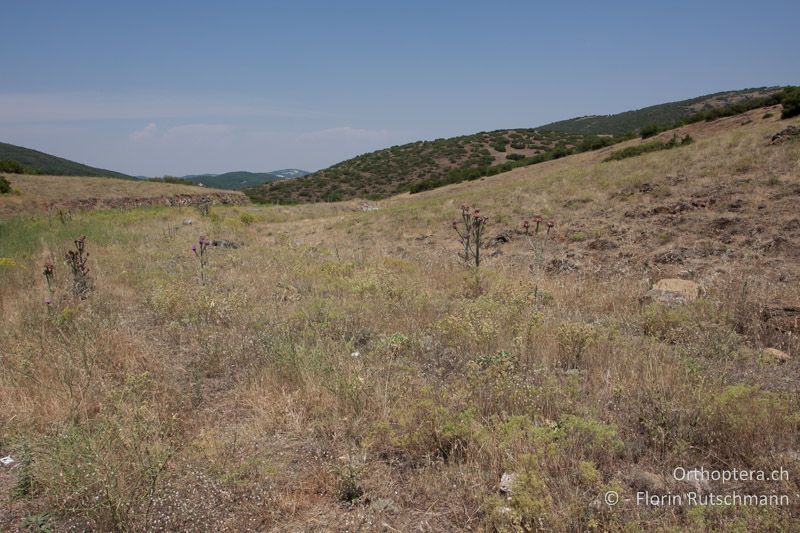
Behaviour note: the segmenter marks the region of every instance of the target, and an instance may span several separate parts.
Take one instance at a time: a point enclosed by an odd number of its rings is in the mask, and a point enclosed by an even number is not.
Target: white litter
[[[0,461],[3,465],[7,466],[12,465],[15,461],[10,455],[0,459]]]
[[[351,357],[357,358],[360,357],[360,353],[359,351],[355,351],[351,353]]]

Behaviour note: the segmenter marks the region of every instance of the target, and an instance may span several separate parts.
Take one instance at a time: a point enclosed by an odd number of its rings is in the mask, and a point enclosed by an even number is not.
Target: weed
[[[203,198],[197,205],[197,209],[200,215],[204,217],[208,217],[211,213],[212,200],[207,198]]]
[[[587,325],[567,323],[559,326],[557,333],[558,345],[561,358],[560,361],[563,367],[569,369],[578,369],[582,364],[586,349],[594,339],[596,335],[592,327]]]
[[[86,238],[85,234],[74,241],[75,246],[75,250],[69,250],[65,256],[67,263],[71,270],[73,279],[73,294],[82,299],[87,296],[92,287],[91,279],[89,277],[89,270],[86,265],[89,255],[85,250],[85,242]]]
[[[191,249],[198,259],[200,268],[201,279],[201,283],[205,284],[205,268],[208,263],[207,251],[212,242],[202,235],[199,239],[197,244],[193,244]]]
[[[23,443],[19,452],[19,460],[17,480],[12,490],[12,497],[17,498],[24,498],[30,496],[34,490],[34,480],[31,468],[32,464],[32,457],[30,449],[27,443]]]
[[[338,468],[336,472],[339,479],[339,500],[346,503],[352,503],[363,495],[364,491],[361,485],[361,475],[363,467],[355,463],[352,458],[348,457],[347,464]]]
[[[23,521],[21,525],[22,530],[32,533],[53,533],[54,531],[50,522],[50,515],[47,513],[39,513],[26,517]]]
[[[459,241],[463,247],[463,251],[458,256],[467,264],[473,263],[476,269],[480,267],[481,257],[481,252],[483,232],[488,219],[486,216],[481,216],[479,208],[473,211],[468,205],[462,205],[461,210],[461,221],[453,221],[452,227],[459,236]]]

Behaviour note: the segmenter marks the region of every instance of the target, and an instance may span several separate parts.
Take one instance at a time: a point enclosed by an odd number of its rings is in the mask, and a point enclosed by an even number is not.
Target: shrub
[[[789,87],[784,90],[781,96],[781,102],[783,109],[781,116],[782,120],[800,115],[800,87]]]
[[[19,162],[11,160],[0,160],[0,172],[4,172],[18,174],[23,174],[30,173],[26,168],[22,166]]]
[[[11,192],[11,186],[7,179],[3,176],[0,176],[0,194],[6,194]]]

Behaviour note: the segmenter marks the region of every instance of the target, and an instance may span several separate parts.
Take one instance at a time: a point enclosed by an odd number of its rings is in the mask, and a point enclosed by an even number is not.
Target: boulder
[[[690,280],[671,278],[667,278],[658,281],[641,299],[641,303],[659,303],[667,305],[681,305],[696,300],[702,294],[702,289],[700,285]]]
[[[770,144],[779,144],[800,137],[800,126],[790,125],[784,129],[774,135],[771,139]]]

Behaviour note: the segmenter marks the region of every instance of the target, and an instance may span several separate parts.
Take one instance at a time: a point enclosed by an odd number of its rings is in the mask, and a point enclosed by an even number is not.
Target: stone
[[[790,125],[784,129],[774,135],[771,139],[770,144],[778,144],[800,137],[800,126]]]
[[[658,281],[641,299],[641,303],[659,303],[667,305],[679,305],[694,301],[701,295],[702,289],[700,285],[690,280],[673,278],[666,278]]]
[[[222,239],[212,241],[212,246],[216,247],[225,248],[235,249],[239,248],[242,244]]]
[[[500,493],[509,495],[513,493],[515,483],[517,478],[517,474],[513,473],[508,473],[504,472],[501,477],[499,488]]]

